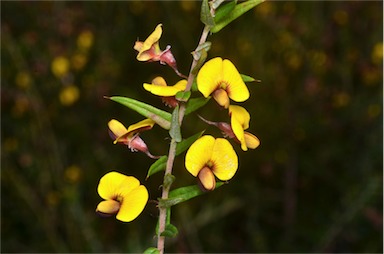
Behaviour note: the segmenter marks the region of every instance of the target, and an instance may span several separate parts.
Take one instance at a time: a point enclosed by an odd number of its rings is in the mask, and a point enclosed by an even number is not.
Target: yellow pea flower
[[[162,32],[162,24],[158,24],[155,29],[144,42],[138,41],[135,42],[134,49],[138,51],[137,60],[142,61],[151,61],[149,60],[155,61],[160,60],[156,58],[161,55],[162,51],[160,50],[159,43],[159,39],[161,38]]]
[[[173,55],[171,51],[171,47],[169,44],[164,51],[160,50],[159,41],[161,37],[162,33],[162,24],[158,24],[155,29],[144,42],[140,41],[136,41],[134,47],[135,50],[138,51],[137,57],[136,57],[138,61],[146,61],[151,62],[158,61],[163,65],[167,64],[181,77],[186,78],[186,76],[182,74],[178,71],[177,66],[176,60]]]
[[[231,120],[231,124],[224,122],[215,122],[209,121],[200,116],[199,117],[205,122],[218,128],[222,131],[224,137],[233,138],[236,142],[240,143],[243,151],[247,151],[249,149],[253,149],[257,148],[260,144],[260,140],[254,135],[250,133],[245,131],[245,130],[249,128],[250,115],[246,109],[240,106],[234,105],[229,105],[229,113]]]
[[[243,130],[245,130],[249,128],[250,115],[246,109],[240,106],[234,105],[230,105],[229,108],[229,114],[231,118],[231,128],[236,138],[240,143],[243,151],[247,151],[249,149],[247,148],[253,149],[257,148],[260,144],[260,142],[258,138],[252,134]]]
[[[114,144],[118,143],[122,143],[128,146],[132,152],[140,151],[144,153],[151,158],[156,159],[158,158],[158,156],[154,156],[150,153],[146,144],[139,136],[140,132],[151,129],[155,122],[150,119],[146,119],[139,122],[135,124],[131,125],[127,128],[120,122],[114,119],[108,121],[109,133],[112,139],[114,139]]]
[[[155,95],[161,96],[162,99],[165,104],[170,106],[175,108],[178,104],[178,102],[175,98],[176,93],[180,91],[184,91],[186,88],[187,82],[185,79],[181,80],[174,85],[172,86],[167,86],[167,84],[163,77],[157,77],[156,78],[152,80],[152,84],[144,83],[143,85],[144,89],[150,92]]]
[[[144,208],[148,200],[149,195],[146,187],[140,184],[139,180],[132,176],[127,176],[117,172],[109,172],[101,178],[97,189],[99,196],[105,200],[100,202],[95,211],[103,215],[110,216],[116,214],[117,219],[124,222],[129,222],[137,218]]]
[[[237,102],[242,102],[248,99],[250,95],[247,87],[242,79],[240,74],[236,68],[230,60],[217,57],[206,62],[202,67],[199,72],[197,76],[197,85],[198,89],[206,98],[212,94],[213,98],[218,102],[218,104],[226,108],[230,105],[230,99]]]
[[[238,160],[237,155],[229,141],[223,138],[215,138],[209,135],[204,135],[193,143],[187,151],[185,159],[185,167],[193,176],[198,177],[199,183],[204,190],[209,191],[214,190],[216,185],[215,176],[220,180],[225,181],[230,180],[236,172],[238,167]]]

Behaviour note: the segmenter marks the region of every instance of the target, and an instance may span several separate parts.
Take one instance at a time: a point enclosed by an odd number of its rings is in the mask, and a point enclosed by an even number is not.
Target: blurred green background
[[[244,153],[236,145],[241,167],[230,183],[213,192],[174,207],[171,221],[180,229],[178,237],[167,241],[166,252],[382,252],[383,119],[382,112],[383,5],[381,1],[338,2],[328,1],[296,2],[265,2],[208,39],[213,43],[208,58],[219,56],[232,60],[240,72],[260,79],[261,83],[248,83],[252,98],[243,104],[251,113],[250,131],[261,139],[261,147]],[[179,80],[170,67],[158,64],[137,62],[133,45],[138,38],[144,40],[159,23],[163,23],[162,50],[170,43],[181,72],[187,74],[191,61],[191,52],[195,49],[203,27],[199,20],[200,1],[117,2],[7,2],[1,1],[1,58],[2,62],[1,113],[1,252],[140,252],[155,244],[154,231],[158,212],[153,202],[148,203],[143,213],[132,223],[122,223],[113,218],[102,218],[95,214],[95,207],[101,200],[96,191],[99,179],[111,169],[135,176],[146,185],[153,200],[158,197],[162,174],[157,174],[145,181],[147,170],[153,161],[141,153],[131,153],[126,147],[112,144],[107,131],[107,122],[114,117],[127,126],[143,118],[136,113],[102,97],[114,95],[129,96],[165,109],[159,99],[143,90],[142,84],[162,74],[170,85]],[[167,132],[158,127],[142,134],[153,154],[166,154],[169,142]],[[196,116],[187,117],[182,131],[185,137],[205,128],[207,133],[219,136],[219,131],[202,123]],[[195,180],[184,168],[182,155],[175,163],[176,186],[195,184]],[[212,102],[200,114],[210,120],[217,120],[217,110]]]

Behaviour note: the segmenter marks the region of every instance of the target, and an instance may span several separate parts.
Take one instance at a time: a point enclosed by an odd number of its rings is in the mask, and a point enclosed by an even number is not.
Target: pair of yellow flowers
[[[241,76],[231,61],[217,57],[206,62],[201,68],[197,76],[197,88],[206,98],[212,96],[219,104],[228,110],[231,120],[231,124],[222,123],[220,128],[228,138],[233,138],[241,144],[242,150],[255,149],[260,143],[257,137],[245,131],[249,127],[250,115],[245,108],[235,105],[230,105],[230,99],[237,102],[243,102],[249,98],[249,92]],[[231,180],[238,168],[238,159],[236,153],[228,140],[223,138],[215,138],[209,135],[204,135],[193,143],[186,153],[185,164],[186,169],[194,176],[198,178],[201,186],[206,190],[214,190],[216,183],[215,177],[223,181]],[[148,190],[134,177],[115,172],[109,172],[101,178],[98,188],[99,195],[104,199],[97,207],[96,211],[102,214],[109,215],[116,214],[117,219],[126,222],[134,220],[143,210],[148,200]],[[109,124],[111,135],[117,142],[127,144],[130,148],[145,152],[148,156],[153,157],[149,152],[145,144],[138,136],[139,131],[150,129],[155,124],[149,118],[127,128],[116,120],[111,120]],[[168,86],[162,77],[156,77],[151,84],[144,83],[144,88],[148,91],[163,98],[166,103],[172,106],[177,102],[174,98],[177,92],[185,90],[187,81],[182,79],[173,86]],[[153,50],[159,57],[155,60],[161,60],[162,53],[159,49],[158,43],[161,33],[161,26],[160,24],[145,42],[136,42],[135,49],[139,51],[138,58],[145,57],[144,61],[150,60],[150,55],[147,51]],[[136,142],[140,144],[139,148],[135,147]],[[175,64],[174,69],[178,72]]]

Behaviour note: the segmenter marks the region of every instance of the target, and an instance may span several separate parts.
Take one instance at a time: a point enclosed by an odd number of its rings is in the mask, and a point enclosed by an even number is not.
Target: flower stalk
[[[159,250],[160,254],[164,254],[165,237],[160,235],[165,229],[166,223],[166,219],[167,207],[159,207],[159,223],[158,234],[157,249]],[[176,146],[177,144],[176,139],[172,138],[169,151],[167,163],[164,177],[168,174],[172,174],[174,160],[176,155]],[[195,73],[194,75],[192,71],[197,64],[198,60],[193,59],[188,77],[185,91],[190,91],[193,82],[195,78]],[[206,42],[210,30],[209,26],[205,25],[198,44],[197,48]],[[166,184],[168,185],[163,185],[162,192],[162,199],[167,199],[171,188],[171,184]],[[180,103],[179,116],[179,125],[181,125],[185,112],[185,103]]]

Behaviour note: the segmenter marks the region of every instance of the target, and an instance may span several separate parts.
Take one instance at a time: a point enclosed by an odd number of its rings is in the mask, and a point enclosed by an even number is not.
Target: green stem
[[[164,254],[165,237],[160,234],[165,230],[166,222],[166,217],[167,209],[164,207],[159,207],[159,223],[158,234],[157,249],[159,250],[160,254]],[[176,147],[177,143],[173,138],[171,141],[168,157],[166,168],[164,176],[164,180],[167,174],[172,174],[173,167],[173,163],[176,155]],[[198,61],[194,59],[191,65],[189,74],[185,91],[190,91],[192,85],[195,78],[195,74],[191,74]],[[210,31],[210,27],[205,26],[201,35],[199,43],[197,47],[198,47],[205,42]],[[167,199],[171,188],[171,184],[163,184],[162,195],[161,199]],[[185,103],[181,103],[179,111],[179,125],[181,126],[182,122],[185,112]]]

